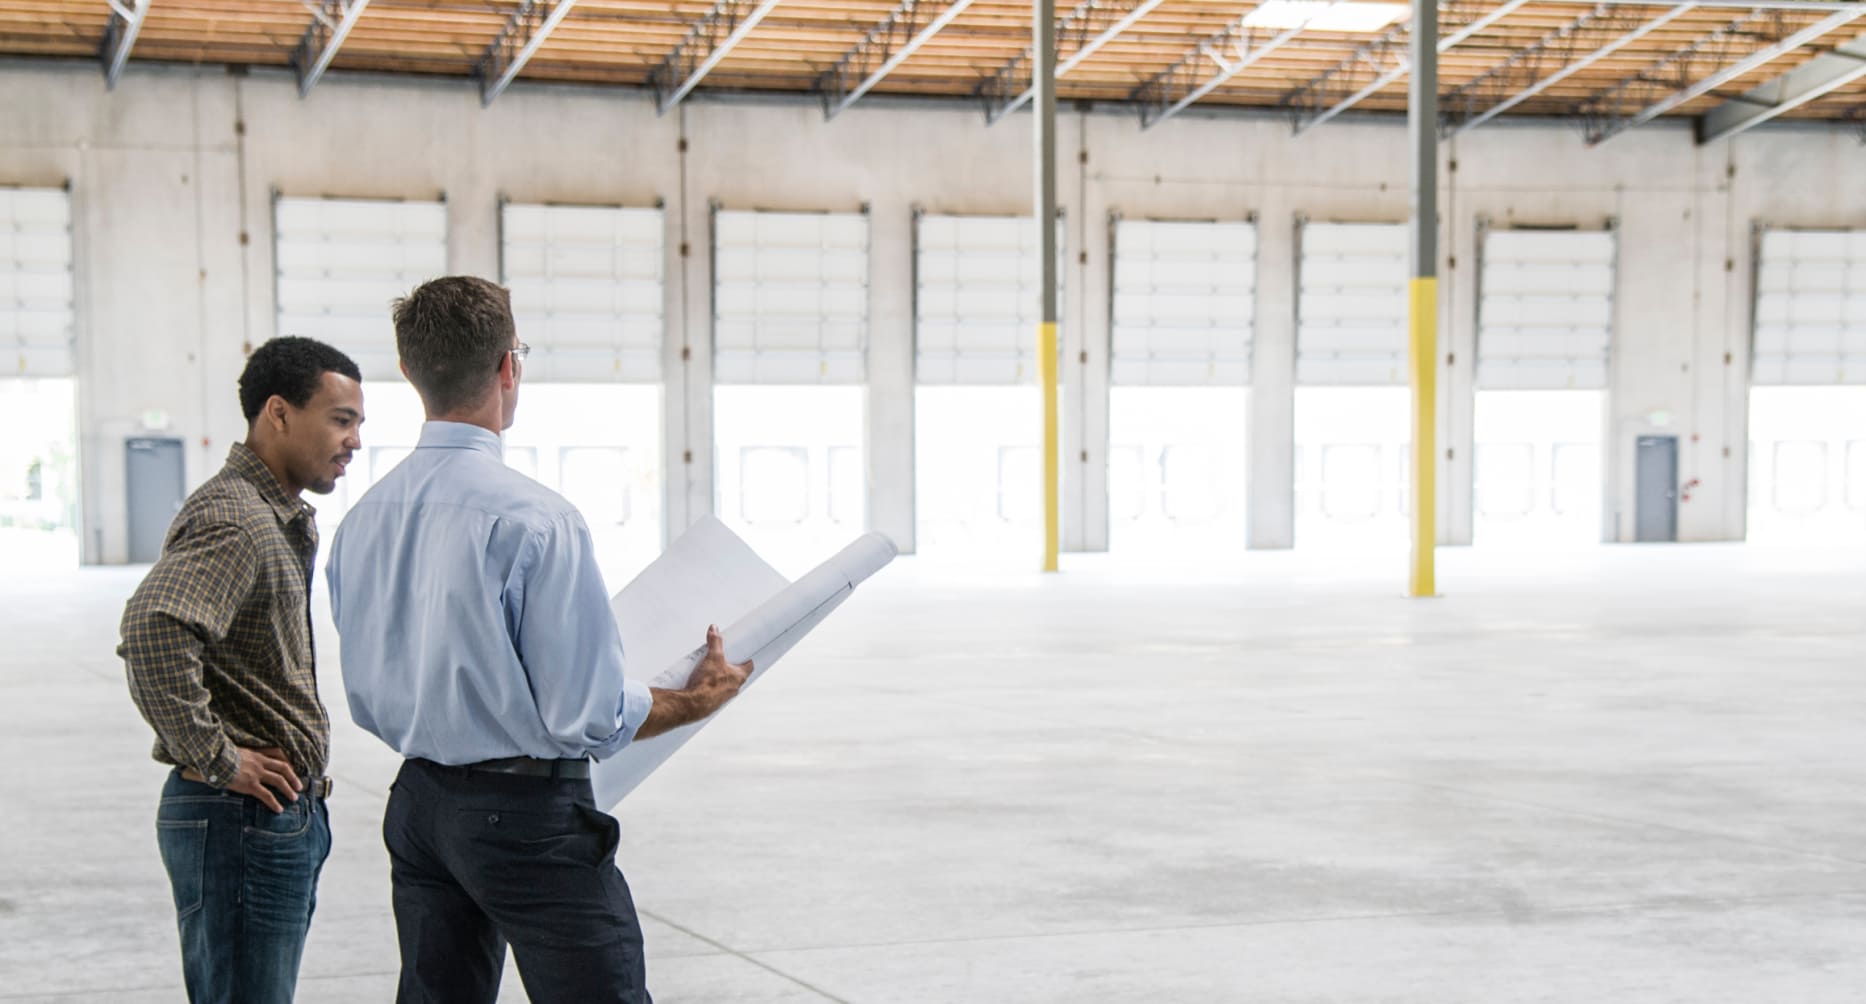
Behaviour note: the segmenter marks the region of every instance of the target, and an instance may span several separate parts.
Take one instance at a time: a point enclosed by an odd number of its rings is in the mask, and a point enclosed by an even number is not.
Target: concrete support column
[[[712,308],[713,208],[707,193],[695,190],[692,149],[686,124],[687,109],[681,108],[682,128],[677,151],[681,159],[679,198],[671,202],[670,221],[677,232],[670,234],[669,294],[678,303],[678,312],[670,315],[669,359],[667,371],[667,526],[670,539],[714,510],[714,444],[713,427]]]
[[[1726,148],[1701,159],[1700,171],[1718,176],[1701,186],[1702,195],[1695,210],[1694,299],[1690,337],[1694,351],[1690,359],[1691,405],[1679,446],[1679,540],[1684,541],[1740,540],[1746,519],[1730,520],[1727,499],[1747,497],[1741,480],[1732,474],[1746,471],[1746,463],[1735,459],[1736,450],[1725,446],[1747,441],[1747,382],[1734,380],[1736,350],[1729,334],[1733,315],[1746,330],[1750,315],[1747,295],[1751,274],[1738,275],[1739,263],[1750,260],[1748,229],[1731,218],[1730,186],[1734,183],[1732,152]],[[1741,438],[1728,440],[1733,419]]]
[[[1446,244],[1441,260],[1444,270],[1441,277],[1440,412],[1440,544],[1471,545],[1474,535],[1475,381],[1477,354],[1477,306],[1483,223],[1481,218],[1461,208],[1454,193],[1444,216]],[[1455,173],[1451,185],[1455,194]]]
[[[911,202],[896,198],[870,206],[870,318],[866,423],[868,528],[888,535],[905,555],[914,553],[916,546],[915,408],[913,210]]]
[[[448,223],[447,266],[449,274],[477,276],[497,281],[500,277],[501,249],[499,191],[495,180],[487,174],[467,169],[471,165],[455,163],[444,179]]]
[[[1752,322],[1757,262],[1756,222],[1736,212],[1736,187],[1745,180],[1731,177],[1723,221],[1724,246],[1729,268],[1724,281],[1720,353],[1711,363],[1721,375],[1719,393],[1726,405],[1717,448],[1719,483],[1715,486],[1725,540],[1746,539],[1749,502],[1749,412]]]
[[[1069,391],[1072,417],[1063,439],[1065,470],[1072,472],[1075,488],[1070,494],[1071,506],[1065,513],[1065,549],[1074,551],[1105,552],[1109,547],[1108,450],[1110,422],[1109,378],[1110,366],[1112,283],[1108,206],[1098,186],[1093,199],[1088,181],[1091,128],[1097,123],[1086,113],[1075,117],[1075,152],[1064,172],[1070,194],[1072,247],[1066,287],[1070,289],[1064,371],[1073,375]]]
[[[1297,274],[1296,218],[1281,189],[1266,189],[1258,221],[1258,236],[1255,333],[1248,429],[1248,547],[1255,549],[1286,549],[1295,545],[1294,482],[1295,476],[1294,405]]]

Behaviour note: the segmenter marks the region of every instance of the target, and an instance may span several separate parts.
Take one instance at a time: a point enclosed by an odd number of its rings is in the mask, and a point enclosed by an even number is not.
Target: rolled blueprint
[[[867,533],[791,584],[718,520],[710,516],[692,527],[613,599],[629,675],[658,688],[680,689],[704,656],[705,627],[716,624],[722,627],[728,660],[735,664],[751,659],[754,669],[745,686],[749,688],[865,581],[898,556],[897,548],[884,534]],[[635,741],[594,767],[592,781],[598,806],[611,809],[708,723],[710,718],[650,739]]]

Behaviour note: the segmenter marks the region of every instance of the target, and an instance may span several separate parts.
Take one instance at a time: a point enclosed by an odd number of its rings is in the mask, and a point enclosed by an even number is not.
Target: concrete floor
[[[1866,553],[1771,553],[1730,545],[1518,556],[1448,551],[1439,601],[1398,598],[1399,564],[1261,553],[1221,575],[1185,575],[1078,557],[1063,576],[960,576],[903,560],[627,803],[621,861],[645,916],[653,991],[667,1002],[1284,1001],[1859,1002],[1866,969]],[[172,913],[152,834],[159,769],[110,651],[133,569],[0,580],[0,918],[0,1000],[174,1001],[181,995]],[[390,1000],[397,963],[379,821],[394,757],[348,723],[329,637],[323,676],[335,719],[335,836],[300,986],[304,1002]]]

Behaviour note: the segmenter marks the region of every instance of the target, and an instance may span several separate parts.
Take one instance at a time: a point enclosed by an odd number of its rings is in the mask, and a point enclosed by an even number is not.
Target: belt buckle
[[[330,777],[326,776],[317,779],[310,784],[310,793],[321,799],[329,799],[333,789],[333,781]]]

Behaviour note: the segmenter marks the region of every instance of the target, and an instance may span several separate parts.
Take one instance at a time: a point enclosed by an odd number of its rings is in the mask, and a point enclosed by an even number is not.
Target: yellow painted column
[[[1436,596],[1435,567],[1436,529],[1436,376],[1438,313],[1437,295],[1438,161],[1438,91],[1439,13],[1437,0],[1412,0],[1409,46],[1411,57],[1408,91],[1408,138],[1412,156],[1409,186],[1410,274],[1409,298],[1409,366],[1412,397],[1412,447],[1411,456],[1412,514],[1409,593],[1412,598]]]
[[[1412,396],[1411,462],[1412,502],[1411,564],[1409,594],[1414,597],[1435,596],[1436,500],[1436,371],[1438,314],[1436,277],[1413,278],[1410,283],[1409,367]]]
[[[1043,572],[1058,571],[1060,490],[1059,477],[1059,383],[1057,341],[1057,325],[1053,322],[1044,322],[1039,325],[1038,347],[1042,387],[1044,436],[1043,447],[1044,509],[1045,532]]]
[[[1059,363],[1057,351],[1058,212],[1056,186],[1056,24],[1054,0],[1032,0],[1032,98],[1034,153],[1034,217],[1030,223],[1036,227],[1039,268],[1038,348],[1043,404],[1044,573],[1058,571],[1060,490],[1059,485]]]

